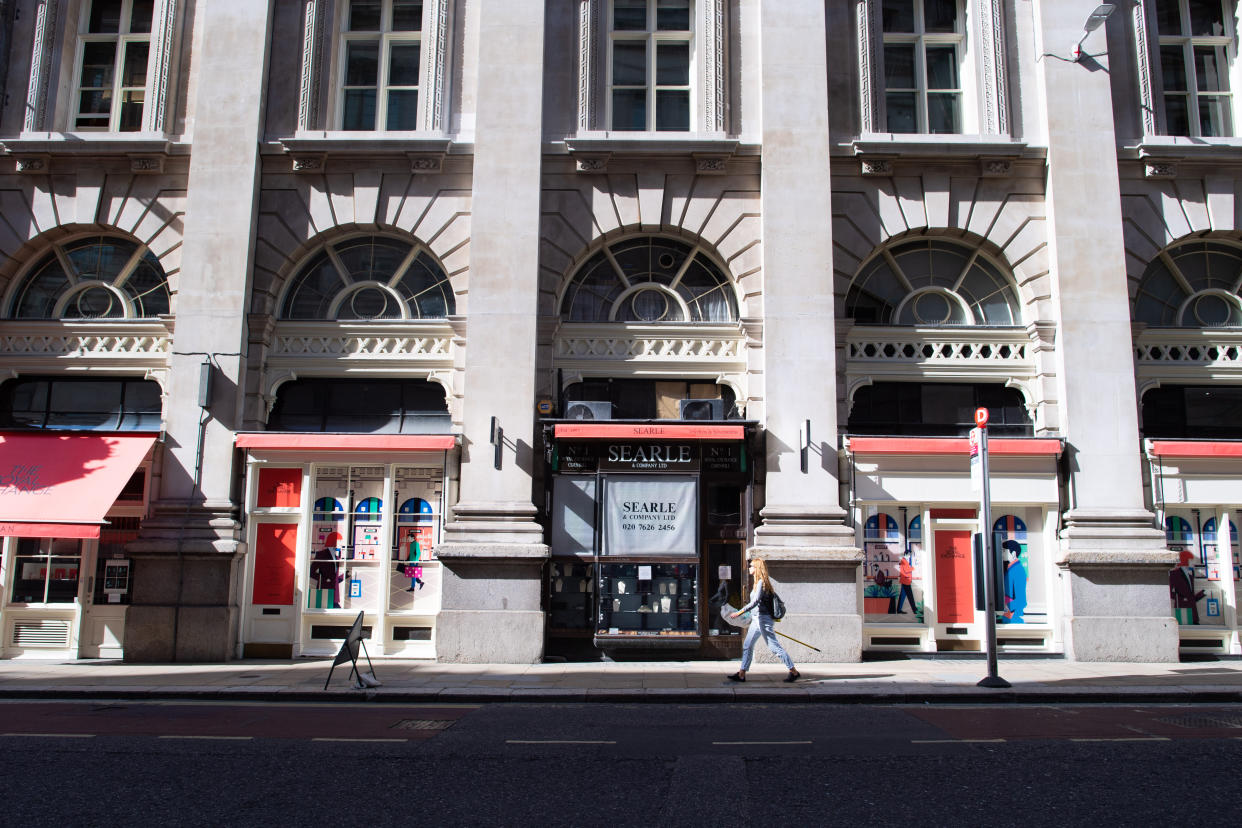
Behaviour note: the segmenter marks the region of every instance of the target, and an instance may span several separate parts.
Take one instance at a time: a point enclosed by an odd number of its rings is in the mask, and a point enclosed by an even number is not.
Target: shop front
[[[3,658],[118,658],[123,655],[125,614],[135,576],[123,545],[135,537],[145,509],[146,460],[157,435],[144,433],[0,432],[0,548],[4,552],[0,573],[0,621]]]
[[[991,526],[981,525],[979,494],[971,484],[968,440],[961,438],[853,437],[847,439],[854,518],[864,563],[860,586],[865,649],[876,651],[983,651],[986,619],[975,600],[976,563],[972,536],[991,531],[1003,583],[1004,605],[997,612],[997,640],[1000,652],[1060,652],[1063,648],[1059,622],[1058,575],[1053,561],[1059,508],[1057,460],[1061,452],[1060,440],[1041,438],[1000,438],[990,441]]]
[[[1152,504],[1165,531],[1167,548],[1180,554],[1178,564],[1169,571],[1170,605],[1179,625],[1179,647],[1181,654],[1242,655],[1238,621],[1239,587],[1242,581],[1238,528],[1242,521],[1242,442],[1148,439],[1144,447],[1149,462]]]
[[[447,506],[457,486],[457,436],[449,434],[351,434],[266,432],[237,434],[236,445],[246,451],[246,528],[249,550],[239,657],[276,658],[335,654],[359,612],[363,613],[365,637],[370,654],[434,659],[436,618],[440,608],[441,571],[435,556]]]
[[[590,657],[643,650],[675,652],[686,658],[730,657],[740,651],[739,630],[723,622],[719,610],[727,603],[738,606],[745,589],[744,553],[753,533],[755,426],[749,423],[728,424],[547,422],[547,523],[551,557],[546,578],[547,646],[548,654]]]

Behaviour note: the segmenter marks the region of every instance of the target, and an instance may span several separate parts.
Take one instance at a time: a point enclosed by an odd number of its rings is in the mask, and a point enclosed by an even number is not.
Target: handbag
[[[784,603],[780,598],[779,595],[774,592],[772,594],[772,616],[774,620],[780,620],[786,615],[786,607]]]

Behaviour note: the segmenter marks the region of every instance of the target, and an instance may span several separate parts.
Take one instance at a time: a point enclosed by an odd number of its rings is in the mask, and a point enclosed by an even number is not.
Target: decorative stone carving
[[[428,0],[424,6],[424,30],[423,47],[429,56],[426,67],[426,85],[430,88],[424,97],[423,129],[440,133],[446,131],[445,106],[448,66],[448,37],[450,13],[453,4],[448,0]]]
[[[700,174],[725,174],[727,171],[727,156],[719,155],[695,155],[696,168],[696,172]]]
[[[1168,179],[1177,177],[1177,164],[1169,161],[1147,161],[1145,164],[1145,177],[1150,178]]]
[[[577,126],[579,132],[589,131],[596,128],[596,114],[595,99],[597,94],[597,63],[596,32],[598,24],[599,0],[580,0],[579,15],[579,28]]]
[[[325,154],[309,154],[300,153],[292,155],[292,170],[295,172],[320,172],[324,169],[326,158]]]
[[[24,155],[15,157],[16,165],[16,171],[19,173],[41,173],[47,171],[50,165],[50,160],[48,156],[39,155],[35,156]]]
[[[981,175],[984,177],[1005,177],[1011,175],[1012,163],[1009,159],[986,158],[981,160]]]
[[[1133,32],[1139,91],[1138,109],[1143,120],[1143,131],[1145,135],[1154,135],[1158,133],[1156,118],[1156,104],[1152,73],[1150,49],[1147,26],[1148,10],[1152,0],[1133,0],[1131,11],[1132,20],[1131,31]]]
[[[130,156],[131,172],[138,173],[162,173],[164,170],[165,156],[161,155],[143,155],[139,156]]]
[[[58,10],[61,4],[56,0],[40,0],[36,8],[31,53],[31,68],[28,82],[23,132],[40,132],[46,130],[46,116],[49,82],[53,60],[58,51],[55,47]]]
[[[889,176],[893,175],[892,162],[886,159],[861,159],[861,173],[865,176]]]
[[[441,172],[443,168],[444,154],[409,154],[411,172],[421,174]]]
[[[305,131],[319,128],[319,104],[322,67],[320,57],[322,50],[324,19],[326,15],[325,0],[304,0],[303,25],[303,40],[300,73],[298,129]]]
[[[143,130],[156,133],[165,133],[167,125],[169,89],[172,82],[172,66],[178,37],[180,0],[156,0],[153,11],[150,48],[151,58],[148,74],[146,103],[143,118]]]
[[[726,33],[724,0],[700,0],[702,13],[701,28],[703,47],[702,62],[703,70],[703,99],[704,117],[703,128],[709,132],[723,132],[726,128],[726,71],[725,49]]]
[[[580,172],[601,173],[606,172],[611,154],[600,154],[598,155],[575,155],[576,169]]]

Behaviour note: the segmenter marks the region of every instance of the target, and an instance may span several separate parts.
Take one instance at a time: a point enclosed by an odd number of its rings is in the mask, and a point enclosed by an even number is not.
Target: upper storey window
[[[691,65],[693,52],[692,9],[690,0],[612,0],[610,21],[609,98],[611,129],[619,131],[688,131],[691,127]]]
[[[1154,0],[1153,7],[1159,46],[1159,62],[1165,133],[1174,136],[1217,137],[1233,135],[1232,102],[1229,80],[1230,65],[1236,54],[1232,0]]]
[[[882,19],[885,88],[884,93],[887,131],[894,133],[962,133],[962,66],[965,45],[964,18],[959,0],[883,0]]]
[[[166,276],[156,256],[144,246],[128,240],[103,237],[91,237],[53,247],[18,285],[9,307],[9,317],[21,319],[133,319],[167,314],[170,310],[170,292]]]
[[[1135,300],[1135,320],[1152,326],[1209,328],[1242,326],[1242,248],[1220,242],[1194,241],[1175,246],[1162,252],[1149,265],[1140,282]]]
[[[87,13],[82,18],[78,46],[77,75],[73,129],[79,131],[135,132],[142,130],[154,0],[89,0]]]
[[[352,131],[412,131],[418,129],[418,120],[424,0],[349,0],[344,9],[345,17],[341,42],[340,129]]]
[[[884,247],[859,271],[847,293],[846,312],[856,323],[939,327],[950,326],[1015,326],[1021,323],[1019,298],[1010,279],[978,249],[943,240],[921,238]]]
[[[589,258],[573,277],[562,300],[562,318],[571,322],[634,322],[638,323],[731,322],[738,318],[736,301],[729,278],[722,269],[708,258],[705,250],[676,240],[657,237],[640,237],[615,242]]]
[[[399,320],[442,318],[455,313],[455,301],[449,279],[439,264],[424,248],[406,241],[378,236],[368,236],[327,244],[304,265],[293,278],[282,305],[281,318],[304,320]]]
[[[860,132],[864,136],[874,133],[1000,136],[1010,135],[1005,39],[1005,4],[998,0],[854,0],[857,17],[860,94]]]

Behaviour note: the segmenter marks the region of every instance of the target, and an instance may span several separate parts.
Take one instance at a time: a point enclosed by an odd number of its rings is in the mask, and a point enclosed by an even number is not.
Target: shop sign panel
[[[698,470],[700,457],[698,444],[686,442],[619,442],[605,444],[599,467],[604,470],[626,471],[690,472]]]
[[[605,555],[670,555],[693,556],[697,554],[697,481],[693,478],[680,478],[654,475],[610,478],[606,487],[604,501]]]

